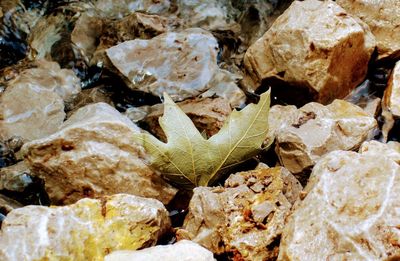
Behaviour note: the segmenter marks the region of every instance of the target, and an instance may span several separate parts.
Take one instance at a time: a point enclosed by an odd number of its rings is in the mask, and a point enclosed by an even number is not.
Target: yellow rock
[[[124,194],[119,194],[99,199],[83,199],[72,205],[60,207],[28,206],[11,211],[3,222],[0,234],[0,261],[11,260],[103,260],[104,256],[115,250],[134,250],[145,247],[155,245],[158,239],[170,226],[168,213],[162,203],[154,199],[150,199]]]

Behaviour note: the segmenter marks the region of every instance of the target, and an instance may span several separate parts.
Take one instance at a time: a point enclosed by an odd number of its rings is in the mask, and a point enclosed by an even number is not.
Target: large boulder
[[[146,165],[144,161],[146,156],[143,147],[133,139],[133,135],[141,130],[126,117],[121,115],[116,109],[105,103],[96,103],[81,108],[66,121],[58,132],[48,137],[25,144],[22,149],[25,156],[25,161],[33,172],[45,180],[46,189],[54,205],[72,203],[84,197],[93,197],[118,193],[125,193],[158,199],[164,203],[168,203],[176,193],[175,189],[169,185]]]
[[[145,40],[137,39],[124,42],[108,49],[107,55],[113,64],[125,78],[131,88],[147,92],[161,97],[165,91],[176,101],[196,96],[209,88],[208,84],[218,70],[217,62],[218,44],[216,39],[208,32],[197,28],[185,30],[177,33],[173,32],[164,33],[149,40]]]
[[[115,250],[134,250],[154,245],[157,241],[170,227],[170,222],[167,211],[161,202],[156,200],[138,197],[131,195],[118,194],[110,197],[103,197],[99,199],[83,199],[72,205],[61,207],[28,206],[11,211],[2,224],[0,234],[0,261],[24,260],[103,260],[104,256]]]
[[[177,233],[178,238],[189,239],[200,244],[216,254],[221,254],[225,253],[240,260],[267,260],[276,258],[278,251],[277,242],[282,232],[286,218],[289,214],[292,206],[299,196],[302,187],[295,177],[282,167],[268,168],[263,167],[252,171],[242,172],[231,175],[227,180],[224,187],[198,187],[194,189],[194,194],[190,202],[188,214],[185,219],[183,226]]]
[[[364,0],[336,0],[336,2],[350,14],[358,17],[367,24],[376,38],[378,55],[378,60],[389,59],[397,60],[400,56],[400,11],[400,1],[394,0],[382,0],[378,1]]]
[[[157,261],[161,260],[166,261],[174,261],[178,260],[191,261],[214,261],[213,253],[197,244],[193,242],[187,240],[183,240],[171,245],[161,245],[143,249],[142,250],[132,251],[124,250],[126,251],[116,251],[110,254],[105,257],[105,261],[129,261],[133,260],[138,261]]]
[[[244,65],[246,69],[243,85],[247,88],[253,90],[266,83],[272,86],[275,92],[284,95],[289,92],[293,95],[300,97],[304,100],[310,99],[324,103],[328,103],[337,98],[342,98],[363,81],[367,73],[368,63],[375,46],[375,40],[368,28],[360,20],[349,15],[333,1],[305,0],[307,1],[296,1],[277,19],[269,30],[247,50],[244,59]]]
[[[343,100],[335,100],[334,102],[326,106],[315,102],[309,103],[297,110],[292,106],[280,106],[280,113],[274,112],[269,118],[276,136],[276,152],[282,165],[294,174],[307,173],[322,156],[331,151],[336,150],[355,150],[364,142],[377,127],[377,123],[373,116],[370,115],[359,107]],[[275,120],[270,118],[275,115]]]
[[[400,168],[394,159],[399,159],[400,153],[399,146],[390,146],[376,142],[363,145],[361,153],[345,151],[335,151],[328,154],[317,163],[314,168],[304,192],[305,199],[298,204],[285,227],[280,246],[279,260],[388,260],[400,255],[400,237],[398,231],[400,224],[399,203],[400,189]]]
[[[60,69],[58,63],[41,61],[39,67],[28,69],[23,71],[13,80],[9,82],[4,92],[0,97],[0,140],[4,140],[9,139],[14,136],[19,136],[26,141],[29,141],[47,136],[57,131],[64,120],[65,116],[64,109],[64,102],[69,102],[81,90],[79,78],[76,77],[72,70],[64,69]]]

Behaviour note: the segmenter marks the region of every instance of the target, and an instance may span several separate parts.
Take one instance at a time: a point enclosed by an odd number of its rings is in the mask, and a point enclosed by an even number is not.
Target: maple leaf
[[[208,186],[213,184],[223,175],[227,173],[231,168],[247,160],[259,153],[261,146],[266,138],[268,131],[268,117],[270,102],[270,91],[261,95],[260,100],[257,104],[250,104],[240,111],[234,110],[230,115],[219,132],[208,139],[204,138],[187,115],[178,107],[166,93],[164,95],[164,115],[159,118],[160,125],[164,132],[167,138],[167,143],[162,142],[150,134],[146,133],[137,134],[137,138],[142,141],[142,145],[150,156],[150,165],[157,170],[169,181],[183,188],[190,189],[197,186]]]

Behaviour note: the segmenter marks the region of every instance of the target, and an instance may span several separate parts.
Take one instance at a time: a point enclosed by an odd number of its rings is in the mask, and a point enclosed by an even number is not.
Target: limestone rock
[[[140,131],[138,127],[108,104],[102,103],[96,103],[81,108],[66,121],[58,132],[48,137],[25,144],[22,149],[25,155],[25,160],[31,170],[45,180],[46,189],[54,205],[72,203],[84,197],[94,197],[119,193],[125,193],[158,199],[164,203],[168,203],[177,191],[155,173],[144,163],[145,155],[144,148],[133,140],[133,134]]]
[[[231,175],[226,182],[224,187],[198,187],[194,189],[194,194],[190,202],[189,211],[182,228],[178,232],[178,238],[190,239],[202,245],[214,253],[219,254],[226,252],[240,260],[267,260],[276,258],[278,247],[273,245],[274,241],[278,239],[284,227],[285,219],[288,215],[293,204],[297,199],[302,188],[297,179],[281,166],[274,168],[260,168],[254,171],[242,172]]]
[[[0,259],[6,261],[13,260],[103,260],[104,256],[114,250],[134,250],[154,245],[157,241],[170,227],[170,223],[167,211],[160,201],[123,194],[118,194],[113,196],[96,199],[83,199],[72,205],[59,207],[28,206],[11,211],[3,222],[0,234]]]
[[[377,42],[378,58],[379,60],[388,58],[389,59],[396,59],[400,57],[400,41],[399,43],[400,35],[400,2],[395,0],[382,0],[378,1],[366,0],[337,0],[336,2],[350,14],[358,17],[368,25],[375,37]]]
[[[307,104],[294,112],[294,116],[295,121],[292,122],[293,116],[285,116],[286,124],[276,132],[276,152],[282,165],[286,167],[291,173],[299,174],[308,170],[320,159],[320,157],[333,150],[353,150],[358,149],[362,142],[368,138],[370,133],[374,131],[377,126],[376,120],[359,107],[343,100],[335,100],[334,102],[326,106],[313,102]]]
[[[342,98],[363,81],[366,75],[369,59],[375,47],[375,40],[368,28],[358,18],[354,18],[349,15],[339,6],[331,1],[306,0],[306,1],[294,1],[290,7],[279,17],[268,31],[247,50],[244,60],[246,70],[243,85],[253,91],[260,86],[262,81],[269,84],[279,92],[296,92],[296,95],[304,95],[305,99],[313,99],[325,104],[336,98]]]
[[[150,0],[96,0],[94,6],[99,10],[108,17],[113,18],[121,18],[133,12],[138,11],[143,11],[147,13],[154,14],[159,14],[168,11],[170,4],[170,0],[156,0],[158,1]]]
[[[131,88],[140,90],[161,97],[163,92],[167,92],[175,101],[196,96],[207,89],[207,85],[213,77],[214,73],[218,70],[217,61],[218,44],[215,38],[209,32],[199,29],[188,29],[178,33],[171,32],[160,35],[149,40],[142,40],[138,39],[124,42],[107,50],[107,55],[113,64],[126,79],[129,83]]]
[[[389,260],[400,255],[400,239],[398,231],[400,224],[400,215],[398,211],[400,204],[398,199],[400,194],[400,172],[399,165],[380,151],[369,150],[368,153],[359,154],[355,152],[341,151],[335,151],[328,154],[319,161],[315,166],[305,189],[305,199],[298,204],[285,227],[280,246],[279,260]]]
[[[386,89],[384,94],[383,103],[386,108],[391,112],[394,117],[400,117],[400,62],[397,62],[389,79],[387,88]]]
[[[386,157],[391,159],[397,163],[400,164],[400,143],[392,141],[391,141],[387,143],[382,143],[375,140],[371,140],[373,141],[364,142],[361,146],[359,150],[359,153],[364,154],[376,154],[383,155]]]
[[[209,137],[217,133],[223,125],[226,119],[232,111],[228,100],[221,98],[199,98],[191,100],[187,100],[177,103],[182,110],[189,116],[199,131],[205,133]],[[152,113],[148,114],[144,121],[148,126],[154,135],[166,141],[165,135],[159,124],[158,119],[163,115],[164,105],[156,105],[151,108]]]
[[[191,261],[210,261],[214,260],[213,253],[193,242],[187,240],[183,240],[171,245],[161,245],[135,251],[117,251],[110,254],[105,257],[105,261],[129,261],[133,260],[138,261],[157,261],[161,260],[166,261],[174,261],[178,260]]]
[[[14,80],[10,81],[4,92],[0,97],[0,139],[5,140],[17,135],[28,141],[47,136],[55,132],[62,123],[65,117],[64,108],[64,101],[69,102],[80,90],[80,81],[71,70],[61,69],[57,63],[41,61],[39,68],[33,68],[22,71]]]

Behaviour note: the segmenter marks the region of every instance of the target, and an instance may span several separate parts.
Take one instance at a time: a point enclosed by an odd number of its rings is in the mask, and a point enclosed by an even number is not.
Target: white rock
[[[196,96],[207,89],[207,85],[213,77],[215,72],[218,70],[217,61],[218,44],[215,38],[209,33],[201,29],[189,29],[178,33],[171,32],[160,35],[149,40],[142,40],[138,39],[124,42],[107,50],[107,55],[116,68],[124,75],[129,83],[131,88],[140,90],[161,97],[163,92],[167,92],[175,101]]]
[[[400,204],[398,199],[400,195],[400,169],[398,164],[379,150],[371,150],[367,153],[358,154],[354,152],[336,151],[329,153],[316,164],[305,189],[306,197],[298,205],[286,224],[281,241],[278,260],[389,260],[399,255],[400,251],[400,235],[398,229],[400,225]]]
[[[93,197],[118,193],[125,193],[158,199],[164,203],[168,203],[177,191],[150,169],[144,162],[146,156],[143,147],[135,142],[133,135],[139,132],[139,128],[128,119],[108,104],[98,103],[85,106],[72,115],[62,126],[58,132],[48,137],[25,144],[22,150],[25,156],[25,161],[35,174],[37,174],[45,180],[46,190],[54,204],[61,204],[72,203],[83,197]]]
[[[60,207],[28,206],[11,211],[2,224],[0,234],[0,260],[6,261],[23,260],[88,260],[101,261],[109,252],[117,250],[134,250],[145,247],[155,245],[157,241],[170,227],[170,222],[167,211],[160,201],[138,197],[131,195],[119,194],[109,197],[103,197],[99,199],[83,199],[72,205]]]
[[[247,50],[244,60],[244,64],[247,71],[244,78],[243,85],[251,90],[257,89],[263,81],[277,89],[288,88],[287,92],[297,92],[306,94],[308,99],[312,98],[317,101],[326,104],[337,98],[342,98],[363,81],[366,75],[370,57],[375,47],[375,40],[368,28],[357,18],[352,17],[333,1],[305,0],[307,1],[294,1],[290,7],[277,19],[269,30]]]
[[[286,167],[291,173],[299,174],[310,169],[320,158],[320,157],[333,150],[354,150],[358,149],[362,142],[367,139],[377,126],[376,120],[359,107],[343,100],[335,100],[334,102],[326,106],[313,102],[307,104],[294,112],[292,105],[286,114],[272,114],[278,116],[272,126],[276,125],[280,122],[284,122],[279,128],[275,127],[276,139],[276,151],[282,165]]]
[[[129,261],[133,260],[138,261],[157,261],[161,260],[166,261],[211,261],[215,260],[213,256],[213,253],[193,242],[187,240],[183,240],[171,245],[155,246],[153,247],[135,251],[117,251],[110,254],[105,257],[105,261]]]

